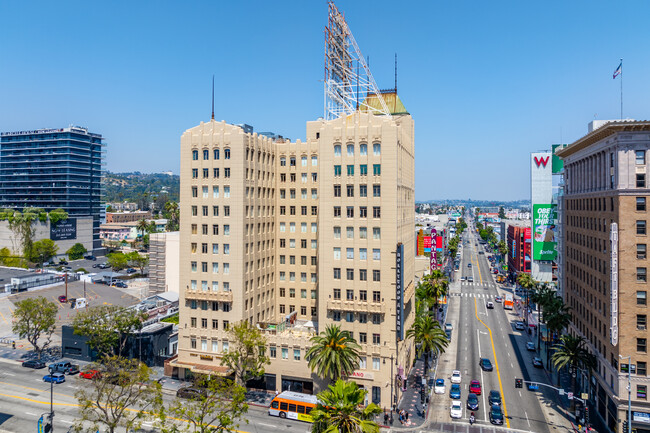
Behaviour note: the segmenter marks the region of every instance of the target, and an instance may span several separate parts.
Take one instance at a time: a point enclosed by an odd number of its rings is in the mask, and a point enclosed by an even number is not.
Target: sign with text
[[[543,261],[551,261],[556,259],[557,255],[556,225],[557,221],[557,205],[553,204],[534,204],[533,209],[533,259]]]
[[[612,222],[610,228],[611,253],[610,258],[610,338],[611,346],[617,346],[618,340],[618,228],[617,223]]]
[[[76,218],[68,218],[68,219],[59,221],[55,224],[50,224],[50,239],[54,241],[73,240],[77,238],[77,222]]]
[[[404,247],[402,243],[398,243],[396,251],[396,269],[395,273],[396,281],[395,288],[396,286],[396,337],[398,342],[404,339],[404,330],[403,332],[404,320],[403,313],[404,307],[404,302],[403,298],[404,294],[403,281],[403,261]]]

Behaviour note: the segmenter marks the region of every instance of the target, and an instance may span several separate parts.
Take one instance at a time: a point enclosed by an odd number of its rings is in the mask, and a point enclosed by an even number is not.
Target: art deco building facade
[[[369,391],[369,399],[388,407],[415,355],[411,341],[404,341],[399,331],[409,328],[414,318],[414,237],[414,141],[411,115],[383,116],[359,112],[342,118],[307,122],[307,140],[292,142],[244,131],[241,127],[212,120],[185,131],[181,139],[180,317],[179,356],[172,362],[181,377],[200,372],[227,373],[219,358],[229,347],[227,327],[244,319],[263,330],[268,340],[269,364],[263,385],[269,389],[317,392],[323,383],[308,367],[305,355],[311,345],[309,338],[333,323],[350,332],[362,347],[362,363],[353,377]]]
[[[638,433],[649,432],[650,406],[647,395],[650,378],[648,374],[648,307],[647,258],[649,207],[648,170],[648,149],[650,145],[650,122],[612,122],[592,132],[556,153],[564,160],[565,182],[562,220],[564,237],[564,285],[566,302],[571,309],[572,321],[570,332],[585,337],[590,350],[598,359],[592,382],[583,381],[583,390],[588,391],[593,407],[613,432],[621,432],[627,409],[627,371],[632,370],[632,409],[635,413],[632,426]],[[631,362],[623,358],[630,356]]]

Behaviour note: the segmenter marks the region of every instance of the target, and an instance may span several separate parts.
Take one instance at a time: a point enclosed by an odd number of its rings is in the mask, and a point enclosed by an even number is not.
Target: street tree
[[[239,421],[249,422],[241,417],[248,412],[248,406],[245,395],[245,388],[228,379],[217,377],[201,376],[195,381],[195,385],[201,390],[201,394],[191,399],[182,400],[177,398],[172,402],[167,410],[167,414],[161,414],[159,418],[158,427],[165,433],[190,432],[195,433],[224,432],[235,432],[239,427]],[[171,421],[170,416],[176,419]]]
[[[314,421],[312,425],[312,433],[379,433],[379,425],[374,421],[375,417],[382,413],[382,409],[374,403],[364,406],[365,399],[368,391],[353,382],[347,382],[339,378],[335,384],[329,385],[328,389],[318,394],[319,402],[311,413]]]
[[[37,297],[29,298],[17,302],[13,315],[12,331],[21,338],[26,338],[32,346],[40,359],[43,351],[51,344],[52,339],[52,335],[55,329],[56,315],[58,311],[58,306],[54,303],[41,296]]]
[[[123,354],[128,337],[142,328],[142,324],[148,315],[135,309],[127,309],[123,307],[108,305],[104,305],[89,308],[80,312],[74,317],[72,325],[75,334],[87,337],[89,346],[102,358]]]
[[[337,379],[347,377],[359,367],[361,346],[350,335],[347,331],[341,330],[339,326],[331,324],[327,326],[325,330],[318,335],[313,336],[310,340],[313,345],[307,352],[308,365],[312,371],[316,371],[321,378],[336,381]]]
[[[571,378],[571,388],[575,395],[576,392],[576,376],[580,368],[590,371],[597,365],[595,356],[589,352],[586,346],[586,341],[583,337],[568,335],[562,335],[559,343],[554,346],[555,351],[551,357],[554,366],[559,370],[565,367],[569,367]],[[571,404],[573,409],[575,403],[572,399]]]
[[[417,356],[424,354],[428,356],[425,357],[426,368],[428,368],[428,358],[431,353],[438,355],[444,352],[449,343],[446,334],[442,329],[439,322],[427,314],[421,314],[416,317],[414,322],[411,327],[407,330],[405,335],[407,339],[412,338],[416,344]]]
[[[77,260],[83,258],[83,256],[87,251],[87,249],[80,243],[75,243],[71,248],[67,250],[66,254],[67,254],[69,259],[72,260]]]
[[[270,360],[266,353],[266,339],[260,330],[250,325],[250,321],[244,320],[235,324],[229,328],[228,333],[232,338],[228,352],[223,355],[221,359],[221,364],[230,368],[235,374],[236,381],[240,385],[244,385],[248,380],[259,377],[264,375],[265,370],[264,366],[270,364]]]
[[[32,248],[31,254],[30,261],[43,263],[56,255],[58,251],[58,247],[55,242],[49,239],[43,239],[33,243]]]
[[[77,432],[94,432],[100,430],[113,433],[121,429],[126,432],[138,431],[144,421],[154,421],[154,414],[159,415],[164,414],[161,386],[157,381],[152,380],[152,370],[138,360],[119,357],[111,357],[100,363],[93,364],[88,367],[99,372],[93,379],[85,382],[83,387],[79,388],[75,395],[78,402],[78,416],[72,429]]]
[[[147,232],[149,227],[149,223],[144,218],[139,221],[138,222],[136,226],[137,230],[140,232],[141,236],[142,239]]]
[[[125,255],[128,264],[139,269],[141,275],[144,275],[144,268],[148,265],[149,261],[149,255],[140,255],[137,251],[133,251]]]
[[[502,206],[499,208],[498,217],[502,219],[506,219],[505,211],[503,206]]]
[[[128,267],[128,256],[121,252],[115,252],[107,255],[108,263],[114,271],[118,271],[124,269]]]

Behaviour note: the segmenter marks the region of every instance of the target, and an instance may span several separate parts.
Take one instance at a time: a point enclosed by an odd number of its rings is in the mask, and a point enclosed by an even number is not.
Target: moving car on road
[[[494,405],[501,405],[501,397],[499,391],[495,390],[491,390],[489,394],[489,396],[488,401],[491,406]]]
[[[493,371],[493,367],[490,360],[486,358],[480,358],[479,364],[483,371]]]
[[[501,407],[498,405],[492,405],[489,416],[490,419],[490,423],[499,425],[503,424],[503,415]]]
[[[532,362],[534,367],[539,368],[543,368],[543,363],[540,357],[534,357]]]
[[[44,362],[37,360],[30,360],[23,362],[22,366],[28,368],[37,369],[41,369],[46,367],[46,365]]]
[[[444,379],[436,379],[434,389],[434,393],[437,394],[443,394],[446,392],[446,388],[445,384]]]
[[[65,375],[62,373],[54,373],[50,375],[49,374],[44,376],[43,379],[44,382],[62,383],[65,382]]]
[[[461,382],[461,372],[458,370],[454,370],[452,371],[451,382],[453,384],[460,384]]]
[[[503,299],[501,296],[496,296],[495,298],[495,302],[500,303],[504,300]]]
[[[477,395],[481,395],[481,385],[479,381],[477,380],[473,380],[470,382],[469,391],[471,393],[473,393]]]
[[[461,391],[460,384],[452,384],[450,388],[449,396],[453,399],[458,400],[461,398]]]
[[[494,309],[494,305],[493,302],[489,301],[487,302],[486,303],[486,308],[489,309]]]
[[[467,407],[469,410],[476,411],[479,409],[479,401],[477,395],[473,393],[468,394],[467,403]]]
[[[528,351],[534,351],[536,350],[535,343],[530,341],[526,343],[526,347]]]
[[[450,414],[451,418],[456,419],[460,419],[462,416],[463,411],[462,404],[460,400],[453,400],[450,409]]]

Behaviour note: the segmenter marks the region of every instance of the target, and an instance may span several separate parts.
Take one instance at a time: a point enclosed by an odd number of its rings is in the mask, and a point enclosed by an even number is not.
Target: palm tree
[[[446,334],[440,326],[439,322],[428,315],[418,315],[412,326],[406,332],[406,338],[412,338],[416,344],[418,357],[425,353],[425,371],[428,370],[428,359],[431,352],[437,355],[444,352],[449,343]]]
[[[365,398],[368,391],[360,387],[354,382],[348,382],[338,379],[335,384],[329,385],[328,389],[318,394],[319,403],[310,414],[313,418],[312,433],[379,433],[379,427],[373,419],[378,415],[382,413],[382,409],[373,402],[364,407]]]
[[[564,335],[560,338],[560,342],[554,346],[555,352],[551,358],[554,365],[558,370],[567,366],[569,367],[571,376],[571,385],[575,396],[576,390],[576,376],[578,368],[588,369],[590,373],[596,364],[595,357],[586,349],[585,344],[586,340],[582,337],[577,337],[570,335]],[[574,400],[571,401],[572,407],[574,407]]]
[[[312,371],[316,370],[318,375],[323,378],[335,381],[340,378],[349,376],[353,372],[359,367],[360,359],[359,351],[361,348],[357,342],[351,337],[347,331],[342,331],[338,325],[328,325],[326,329],[319,335],[313,336],[310,341],[314,344],[307,352],[306,357],[308,360],[308,364]]]
[[[177,202],[169,201],[165,203],[164,209],[168,216],[168,221],[166,229],[169,231],[177,231],[179,228],[179,207]]]
[[[143,238],[149,227],[149,225],[145,219],[144,218],[138,222],[136,226],[137,230],[140,231],[142,238]]]
[[[448,295],[448,279],[441,270],[436,269],[430,273],[432,274],[426,275],[423,279],[423,284],[429,284],[432,297],[434,298],[434,302],[433,306],[437,308],[439,298]]]

